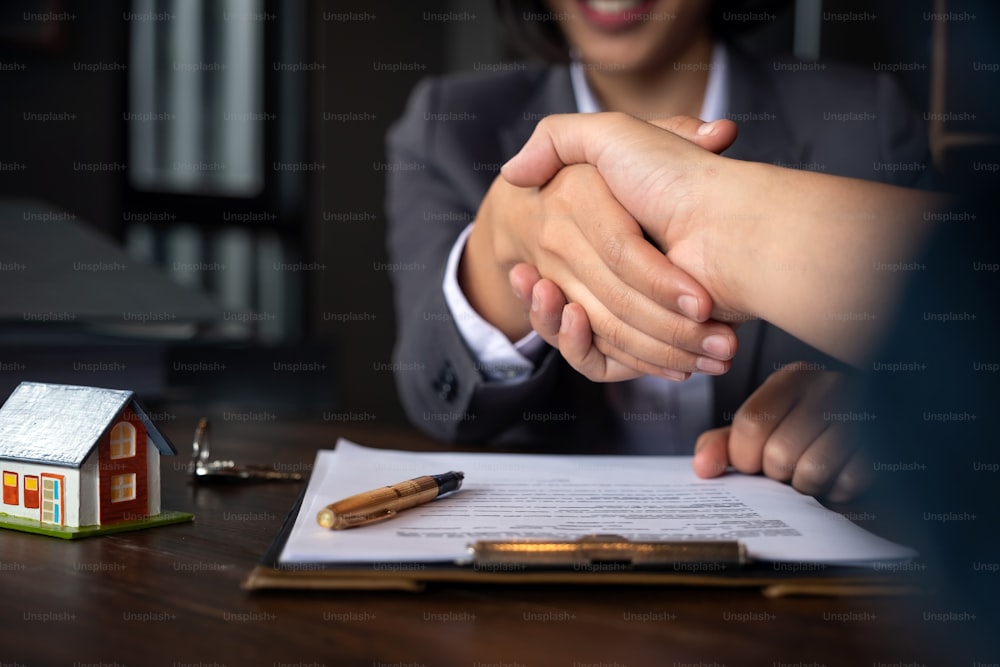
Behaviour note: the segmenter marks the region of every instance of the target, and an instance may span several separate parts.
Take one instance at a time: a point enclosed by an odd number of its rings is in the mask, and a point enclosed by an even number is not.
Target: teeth
[[[644,0],[585,0],[585,4],[593,10],[601,13],[614,14],[618,14],[637,7],[643,4]]]

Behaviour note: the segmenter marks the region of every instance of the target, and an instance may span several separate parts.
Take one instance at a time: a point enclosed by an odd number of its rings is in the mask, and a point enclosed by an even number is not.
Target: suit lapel
[[[576,113],[576,105],[567,66],[558,65],[547,68],[534,93],[527,98],[522,108],[518,110],[512,122],[500,128],[498,138],[504,161],[518,152],[528,139],[541,119],[548,115],[558,113]]]
[[[767,62],[730,44],[728,88],[729,108],[726,116],[735,121],[739,128],[738,138],[732,147],[722,154],[737,159],[781,164],[795,162],[801,159],[799,143],[792,134],[786,109],[781,104],[781,97],[773,78],[766,70]]]

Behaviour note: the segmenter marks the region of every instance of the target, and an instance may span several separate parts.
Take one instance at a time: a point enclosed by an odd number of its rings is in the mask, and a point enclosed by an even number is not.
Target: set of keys
[[[196,427],[192,447],[192,458],[189,469],[195,481],[200,482],[249,482],[272,481],[299,481],[305,478],[300,472],[287,472],[276,470],[273,465],[257,464],[239,464],[231,460],[210,460],[211,452],[211,434],[208,419],[201,418]]]

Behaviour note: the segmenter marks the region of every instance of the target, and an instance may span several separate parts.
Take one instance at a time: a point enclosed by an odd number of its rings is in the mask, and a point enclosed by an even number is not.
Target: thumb
[[[514,294],[520,303],[525,312],[530,311],[532,303],[532,291],[535,284],[542,278],[534,265],[526,263],[520,263],[513,266],[508,273],[508,277]]]
[[[602,151],[615,142],[622,132],[648,131],[648,124],[641,120],[620,112],[556,114],[547,116],[540,121],[524,146],[506,163],[501,167],[501,174],[510,184],[521,187],[542,186],[564,166],[581,163],[588,163],[599,167],[598,159]]]
[[[696,443],[692,467],[696,475],[702,478],[713,478],[722,475],[729,466],[728,453],[728,447],[731,430],[730,425],[706,431],[700,435]]]
[[[735,141],[738,131],[737,125],[733,121],[726,119],[721,119],[707,123],[698,118],[690,116],[676,116],[668,118],[649,121],[653,125],[671,132],[686,140],[715,153],[720,153],[725,150]]]

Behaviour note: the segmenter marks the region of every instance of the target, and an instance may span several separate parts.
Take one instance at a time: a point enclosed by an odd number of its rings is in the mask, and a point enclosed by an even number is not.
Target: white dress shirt
[[[708,376],[693,374],[687,381],[680,383],[653,376],[645,376],[626,382],[608,384],[609,402],[623,422],[626,453],[673,454],[691,454],[697,436],[712,425],[711,414],[713,395],[711,380]],[[481,373],[488,381],[508,383],[525,381],[547,349],[547,343],[534,331],[512,344],[503,333],[479,316],[469,303],[458,282],[458,267],[467,238],[472,228],[471,223],[457,239],[449,256],[443,283],[444,294],[453,319],[469,349],[478,360]],[[723,118],[728,107],[728,55],[724,46],[718,42],[714,48],[700,117],[707,122]],[[574,62],[570,66],[570,76],[578,111],[582,113],[602,111],[588,83],[582,63]]]

